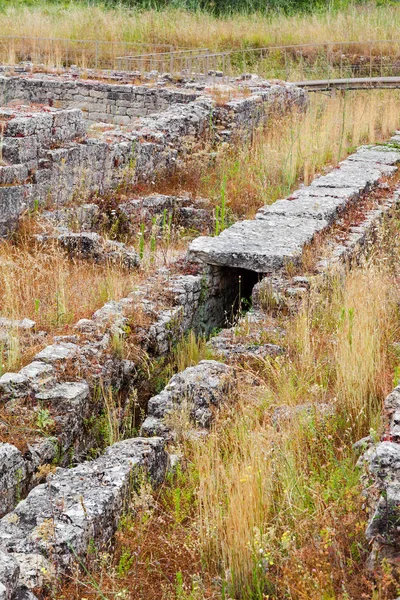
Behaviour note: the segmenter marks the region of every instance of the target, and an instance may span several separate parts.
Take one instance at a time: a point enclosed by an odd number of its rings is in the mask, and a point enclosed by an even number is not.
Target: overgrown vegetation
[[[185,0],[165,3],[163,10],[154,10],[158,3],[154,0],[145,0],[153,10],[138,10],[133,3],[131,8],[122,2],[111,3],[90,1],[86,2],[31,0],[7,0],[0,5],[0,28],[3,35],[21,35],[55,38],[121,40],[129,42],[170,44],[182,47],[196,47],[218,49],[311,43],[331,41],[358,41],[357,53],[369,54],[368,40],[397,40],[400,15],[398,3],[387,0],[365,2],[308,0],[272,0],[275,4],[275,10],[268,14],[246,11],[242,14],[226,15],[217,17],[206,11],[188,11],[182,9],[187,5]],[[313,13],[286,15],[276,9],[278,4],[295,7],[318,4],[324,9]],[[229,2],[230,9],[243,6],[254,6],[252,0]],[[262,6],[267,7],[269,2],[263,2]]]
[[[346,8],[350,5],[364,4],[369,0],[330,0],[326,2],[322,0],[240,0],[235,3],[225,0],[106,0],[102,1],[96,0],[89,0],[88,4],[94,6],[98,5],[108,7],[122,6],[132,8],[149,10],[153,9],[158,10],[162,10],[170,7],[193,11],[204,11],[214,14],[251,13],[258,11],[262,13],[268,13],[274,11],[280,11],[286,13],[296,13],[302,11],[306,12],[316,10],[324,10],[333,11]],[[41,0],[17,0],[17,4],[26,4],[32,6],[41,5]],[[59,4],[66,6],[71,3],[67,0],[49,0],[49,4]],[[6,4],[10,0],[5,0]],[[79,0],[75,3],[79,4]]]
[[[398,126],[398,114],[399,92],[391,90],[377,90],[368,92],[346,92],[333,97],[316,94],[310,96],[310,106],[305,114],[296,110],[282,116],[273,113],[266,125],[254,131],[250,141],[234,145],[219,156],[211,169],[208,163],[203,168],[198,160],[176,179],[161,183],[157,189],[168,191],[178,186],[183,190],[191,189],[195,194],[212,198],[218,208],[218,229],[223,229],[231,215],[252,217],[258,208],[287,196],[301,183],[308,184],[327,167],[335,166],[361,144],[385,141]]]
[[[46,343],[47,335],[67,333],[80,318],[88,318],[107,301],[121,298],[132,290],[135,279],[134,275],[128,273],[122,266],[91,263],[81,260],[71,260],[64,251],[55,244],[46,248],[35,242],[29,230],[30,218],[25,223],[26,231],[23,226],[18,240],[3,241],[0,245],[0,312],[2,317],[18,320],[28,318],[36,322],[36,326],[32,336],[24,335],[24,340],[20,342],[19,337],[23,333],[12,329],[9,337],[13,344],[4,351],[0,366],[0,373],[4,370],[14,370],[29,359]]]
[[[377,573],[365,571],[367,548],[363,534],[368,516],[363,506],[357,456],[351,445],[366,434],[379,435],[381,400],[391,389],[399,358],[394,344],[400,333],[398,271],[400,248],[398,241],[399,217],[387,221],[375,253],[368,261],[343,275],[333,273],[316,283],[296,315],[278,315],[278,324],[285,329],[285,356],[261,359],[251,373],[258,385],[239,385],[239,400],[219,413],[208,438],[183,440],[178,450],[187,458],[154,499],[145,486],[120,524],[115,554],[98,552],[88,557],[92,575],[73,577],[57,591],[56,598],[88,598],[183,599],[187,600],[239,598],[248,600],[325,598],[339,600],[392,600],[399,592],[398,574],[388,563]]]

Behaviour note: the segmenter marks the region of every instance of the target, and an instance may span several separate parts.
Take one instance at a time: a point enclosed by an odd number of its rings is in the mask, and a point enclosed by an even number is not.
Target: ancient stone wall
[[[234,400],[238,374],[235,361],[285,352],[283,348],[251,334],[251,322],[264,323],[263,335],[268,327],[263,310],[263,297],[272,293],[277,304],[300,298],[310,285],[306,277],[285,275],[288,262],[299,268],[303,250],[320,234],[330,232],[354,204],[361,206],[366,194],[389,186],[388,198],[372,203],[364,222],[348,229],[333,246],[331,259],[343,258],[362,242],[376,220],[400,198],[389,189],[400,162],[400,152],[394,147],[362,148],[332,172],[273,205],[263,207],[254,220],[235,224],[216,237],[200,237],[192,243],[187,261],[171,271],[162,268],[126,297],[109,303],[75,325],[74,335],[60,337],[37,353],[32,362],[16,373],[5,373],[0,379],[0,402],[10,415],[47,408],[55,423],[53,434],[28,440],[21,450],[11,443],[0,443],[0,544],[0,598],[17,600],[30,589],[44,585],[43,574],[67,570],[78,556],[84,556],[92,539],[99,547],[110,541],[134,485],[149,475],[155,484],[161,483],[170,464],[162,438],[134,438],[115,444],[94,460],[87,460],[89,450],[101,451],[92,427],[105,406],[98,394],[99,384],[121,395],[121,406],[140,382],[140,361],[127,360],[112,351],[112,340],[129,336],[131,311],[142,310],[146,317],[140,327],[140,350],[151,358],[165,357],[188,330],[208,336],[216,329],[227,328],[209,344],[225,363],[207,360],[174,376],[162,392],[150,398],[147,417],[142,426],[142,434],[170,439],[179,434],[169,420],[175,409],[189,412],[195,435],[209,427],[215,410],[227,400]],[[61,205],[83,190],[102,191],[115,187],[127,177],[135,181],[152,178],[181,161],[212,127],[222,141],[247,134],[265,117],[267,107],[279,105],[282,111],[290,105],[304,107],[305,95],[291,86],[271,86],[253,90],[245,97],[235,98],[222,104],[203,92],[53,79],[19,77],[2,80],[2,98],[47,103],[53,106],[4,109],[0,114],[2,125],[2,163],[0,170],[0,234],[9,232],[23,210],[45,201]],[[378,482],[373,505],[375,513],[367,533],[374,543],[384,535],[388,557],[398,542],[399,462],[397,443],[400,406],[397,388],[385,403],[390,420],[389,436],[370,452],[368,461],[370,473]],[[241,298],[249,298],[254,288],[254,305],[244,341],[231,326],[240,315]],[[88,121],[100,119],[114,126],[87,130]],[[315,266],[320,273],[331,264],[326,258]],[[59,467],[42,483],[42,476],[55,464]],[[129,202],[129,211],[139,210],[139,203]],[[71,469],[63,469],[72,463],[81,463]],[[73,109],[74,102],[87,104]]]
[[[95,450],[100,446],[93,417],[100,415],[104,408],[104,403],[99,391],[99,383],[105,391],[110,387],[117,393],[121,393],[122,402],[127,398],[134,387],[141,384],[136,374],[137,365],[112,353],[110,345],[113,334],[125,338],[131,312],[138,308],[146,313],[150,322],[142,340],[142,349],[153,358],[165,356],[190,329],[198,335],[209,336],[214,330],[229,325],[235,317],[240,297],[250,293],[255,280],[240,271],[207,267],[195,275],[182,274],[172,278],[163,270],[119,302],[113,301],[107,303],[93,314],[92,319],[86,319],[75,324],[76,335],[59,339],[39,352],[30,363],[16,373],[5,373],[0,378],[0,402],[11,415],[26,411],[27,397],[34,414],[40,406],[49,410],[56,425],[56,431],[45,439],[40,435],[27,443],[25,452],[8,443],[0,444],[0,516],[6,513],[40,481],[36,475],[40,467],[54,463],[63,466],[83,459],[90,449]],[[154,295],[153,288],[162,288],[169,307],[158,306],[150,298]],[[79,379],[66,379],[65,372],[72,364]]]
[[[0,105],[6,106],[11,102],[20,101],[47,105],[59,108],[79,108],[90,123],[98,122],[111,123],[118,125],[129,125],[135,118],[145,116],[166,110],[170,107],[179,104],[186,104],[196,99],[201,93],[190,90],[182,90],[165,87],[153,87],[141,85],[117,84],[92,81],[61,79],[40,75],[29,77],[0,77]]]
[[[20,214],[37,203],[48,202],[61,205],[75,196],[97,191],[101,193],[117,186],[122,182],[152,181],[164,171],[172,172],[192,152],[194,145],[206,137],[219,141],[228,139],[241,132],[248,136],[257,123],[266,116],[271,107],[284,111],[295,105],[303,110],[307,103],[306,93],[292,85],[271,85],[264,82],[264,87],[255,87],[248,97],[232,101],[221,107],[205,89],[202,93],[184,89],[114,84],[57,78],[19,76],[0,78],[0,105],[24,101],[35,105],[30,108],[11,107],[0,112],[0,119],[3,124],[1,147],[2,151],[0,166],[0,236],[6,235],[16,224]],[[101,121],[115,126],[84,130],[88,123]]]
[[[27,396],[34,406],[49,406],[59,426],[56,439],[37,439],[29,443],[25,453],[11,444],[0,444],[0,485],[5,511],[11,510],[17,501],[31,489],[25,500],[0,521],[1,547],[7,553],[0,557],[0,581],[8,597],[16,600],[18,588],[42,583],[27,580],[26,572],[35,562],[34,577],[50,567],[48,556],[63,570],[71,563],[71,544],[78,554],[84,554],[88,541],[88,531],[95,531],[95,538],[100,544],[107,541],[112,534],[127,492],[133,464],[147,469],[142,450],[149,457],[151,475],[155,467],[158,480],[162,478],[168,462],[160,440],[128,440],[107,450],[102,457],[69,470],[59,470],[44,484],[37,485],[36,473],[41,466],[48,465],[57,457],[60,465],[66,465],[70,449],[84,454],[91,442],[85,423],[90,414],[96,416],[94,408],[93,382],[100,379],[116,388],[136,384],[135,363],[110,355],[110,343],[113,335],[126,335],[130,311],[139,305],[151,319],[143,339],[143,350],[156,357],[168,353],[173,343],[189,328],[208,335],[215,327],[225,326],[243,296],[247,296],[258,279],[257,266],[262,262],[269,274],[257,287],[260,297],[264,280],[269,285],[281,276],[286,257],[300,258],[301,250],[311,241],[314,234],[337,223],[349,207],[363,201],[363,194],[379,187],[384,177],[390,182],[400,160],[400,153],[394,148],[377,147],[361,149],[330,174],[317,180],[313,185],[270,207],[264,207],[252,223],[257,227],[270,220],[276,228],[278,222],[285,233],[273,238],[265,234],[247,246],[247,253],[225,232],[218,238],[201,238],[202,249],[199,253],[195,242],[191,251],[194,262],[186,266],[191,274],[184,271],[173,277],[164,268],[143,286],[118,302],[108,302],[89,319],[76,323],[76,337],[57,340],[36,355],[34,361],[18,373],[7,373],[0,378],[1,400],[11,412]],[[182,396],[195,401],[189,408],[192,418],[199,427],[209,427],[214,409],[230,394],[230,380],[237,375],[231,367],[208,360],[172,379],[165,391],[150,400],[148,417],[143,426],[143,433],[174,436],[167,418],[171,408],[182,405]],[[257,355],[261,344],[250,337],[247,345],[240,343],[240,353],[225,343],[228,338],[239,338],[232,329],[233,336],[219,336],[217,348],[226,361],[234,355]],[[290,220],[308,222],[305,238],[296,239],[295,253],[288,255],[285,246]],[[393,514],[397,514],[397,449],[390,446],[390,474]],[[283,283],[281,291],[291,297],[299,295],[307,289],[307,279],[299,276]],[[387,445],[397,434],[397,396],[387,405],[392,417],[391,440],[383,441]],[[162,289],[167,302],[161,307],[151,297],[151,288]],[[375,218],[395,202],[395,198],[370,209]],[[263,343],[262,352],[278,354],[284,350],[277,346]],[[77,368],[75,380],[65,380],[71,361]],[[358,222],[356,231],[349,230],[349,241],[364,235]],[[41,533],[50,524],[58,534],[47,538]],[[334,247],[334,255],[343,256],[344,240],[340,238],[341,248]],[[261,318],[262,303],[259,299],[253,319]],[[386,482],[386,464],[376,463]],[[226,247],[215,246],[221,238],[230,242]],[[107,486],[110,480],[117,494],[111,494]],[[380,447],[380,456],[387,456],[386,447]],[[101,502],[97,502],[97,494],[104,492]],[[384,493],[379,506],[386,507]],[[59,509],[61,495],[67,498]],[[366,229],[373,222],[366,217]],[[225,231],[235,233],[237,225]],[[27,125],[19,124],[22,132]],[[99,471],[102,475],[97,486]]]

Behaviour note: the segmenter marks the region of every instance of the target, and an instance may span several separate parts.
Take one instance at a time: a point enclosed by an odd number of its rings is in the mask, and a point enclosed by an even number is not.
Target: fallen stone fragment
[[[263,318],[263,314],[259,312],[249,312],[240,320],[237,325],[231,328],[224,329],[209,340],[208,345],[216,357],[222,357],[226,360],[230,361],[237,362],[261,359],[268,356],[277,356],[284,352],[283,348],[274,343],[267,343],[263,341],[263,337],[268,327]],[[242,332],[242,326],[245,332]]]
[[[67,232],[61,234],[56,237],[57,241],[70,253],[83,258],[90,258],[98,262],[111,262],[115,264],[121,264],[128,269],[132,269],[138,266],[140,261],[138,253],[132,248],[128,247],[123,243],[111,240],[106,240],[96,233],[92,232],[75,233],[71,232]]]
[[[54,368],[51,364],[47,364],[40,361],[34,361],[24,367],[17,373],[10,372],[6,373],[0,377],[0,393],[8,398],[16,398],[21,397],[35,391],[39,391],[40,389],[52,384],[55,380],[54,376],[55,372]]]
[[[89,319],[81,319],[74,325],[74,329],[81,332],[81,333],[88,334],[92,334],[97,332],[98,330],[98,326],[93,320]]]
[[[75,344],[68,342],[59,343],[47,346],[34,357],[34,361],[41,361],[47,363],[55,363],[59,361],[65,361],[71,359],[75,357],[79,350],[79,346]]]
[[[18,329],[27,331],[31,330],[35,327],[36,323],[33,321],[27,318],[21,320],[9,319],[1,316],[0,321],[0,328],[11,329]]]
[[[112,300],[108,302],[95,312],[92,317],[93,321],[96,326],[109,326],[112,333],[116,333],[120,335],[125,335],[125,329],[130,319],[125,315],[125,311],[133,308],[133,298],[126,298],[119,301]],[[125,299],[128,302],[124,302]]]
[[[94,543],[100,548],[110,541],[130,493],[131,485],[142,482],[142,477],[149,476],[154,484],[159,484],[163,481],[168,465],[168,455],[164,449],[164,442],[159,438],[135,438],[116,443],[108,448],[102,456],[93,461],[83,463],[72,469],[58,469],[45,484],[38,485],[12,512],[0,520],[0,548],[20,565],[18,583],[13,579],[14,588],[23,583],[26,587],[36,584],[51,563],[60,571],[72,566],[77,557],[85,556],[90,544]],[[7,580],[2,569],[0,581],[6,588]]]
[[[203,360],[199,364],[173,376],[162,392],[149,400],[147,417],[142,425],[141,432],[145,435],[159,435],[163,437],[169,437],[174,434],[171,428],[171,416],[180,411],[187,412],[187,416],[192,422],[191,427],[196,426],[202,428],[209,428],[213,415],[212,409],[219,406],[234,393],[234,382],[236,375],[233,367],[211,360]]]

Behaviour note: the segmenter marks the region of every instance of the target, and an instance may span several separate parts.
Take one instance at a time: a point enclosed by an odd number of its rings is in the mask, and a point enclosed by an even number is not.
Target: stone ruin
[[[257,79],[253,82],[246,82],[245,93],[236,85],[239,96],[221,105],[213,99],[211,92],[183,88],[109,84],[99,81],[70,79],[41,75],[26,76],[4,76],[0,78],[0,105],[4,106],[0,113],[1,133],[0,200],[0,236],[6,234],[15,224],[23,211],[50,199],[52,204],[62,205],[84,191],[102,193],[117,186],[127,179],[131,182],[152,181],[163,173],[171,173],[207,136],[217,140],[228,140],[244,132],[248,135],[271,107],[283,110],[295,104],[302,110],[307,104],[305,92],[289,84],[273,84]]]
[[[277,330],[271,331],[265,305],[293,310],[310,286],[310,279],[301,272],[302,253],[317,240],[321,247],[315,258],[315,275],[360,255],[374,238],[382,216],[400,201],[396,186],[400,153],[396,147],[362,147],[331,172],[289,197],[259,210],[254,220],[239,221],[217,236],[203,235],[191,243],[185,260],[179,259],[172,270],[161,268],[123,299],[106,303],[89,318],[76,322],[73,335],[57,337],[18,372],[4,373],[0,378],[0,402],[8,413],[17,417],[42,405],[49,409],[56,426],[51,436],[30,437],[22,450],[7,442],[0,442],[0,600],[35,600],[32,591],[45,585],[48,578],[68,570],[77,558],[84,556],[91,541],[101,546],[112,538],[131,489],[145,474],[157,486],[177,459],[168,453],[169,443],[180,435],[178,417],[191,422],[190,435],[205,435],[219,406],[233,399],[244,370],[236,367],[264,356],[285,353]],[[0,236],[12,234],[25,211],[40,211],[49,228],[37,236],[41,244],[58,242],[70,255],[97,262],[119,260],[130,270],[140,267],[140,257],[134,248],[106,239],[95,229],[102,215],[96,199],[126,183],[150,182],[170,174],[199,152],[205,142],[225,144],[250,135],[255,126],[270,115],[270,109],[284,111],[294,105],[303,110],[307,105],[307,94],[290,84],[269,83],[256,78],[231,82],[232,99],[222,102],[209,89],[186,82],[138,84],[80,79],[66,72],[63,76],[25,73],[0,77],[1,164],[0,169]],[[175,342],[190,330],[206,336],[222,328],[208,343],[218,360],[206,360],[173,376],[163,391],[146,399],[147,412],[139,436],[112,445],[89,462],[87,453],[98,446],[94,424],[104,407],[99,386],[119,394],[122,410],[128,409],[130,395],[143,384],[139,360],[126,359],[111,350],[113,339],[131,336],[131,314],[142,312],[144,324],[134,332],[142,351],[155,358],[168,355]],[[391,420],[390,438],[368,452],[371,473],[382,480],[374,489],[383,490],[390,479],[390,496],[374,494],[377,518],[371,521],[368,535],[393,554],[400,552],[396,526],[388,531],[382,520],[387,502],[398,511],[397,405],[396,389],[388,403]],[[192,202],[189,196],[156,195],[133,197],[119,207],[130,226],[149,226],[168,210],[178,223],[211,234],[214,217],[206,198]],[[253,309],[246,317],[241,314],[241,298],[252,296]],[[364,210],[364,221],[350,222],[351,209],[356,206]],[[297,409],[307,415],[315,409],[329,416],[327,407],[306,405]],[[273,343],[260,338],[260,330],[273,334]],[[11,325],[22,328],[33,326],[23,321]],[[298,270],[289,276],[288,263]],[[233,327],[228,313],[235,313]],[[378,190],[374,203],[369,199]]]

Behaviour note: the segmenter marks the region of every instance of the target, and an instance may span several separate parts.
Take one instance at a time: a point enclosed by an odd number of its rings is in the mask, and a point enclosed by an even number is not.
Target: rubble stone
[[[206,428],[210,426],[213,414],[213,407],[217,407],[229,397],[229,393],[234,393],[234,386],[235,372],[230,366],[211,360],[203,360],[199,364],[173,376],[162,392],[149,400],[147,417],[142,425],[141,432],[145,435],[159,435],[164,438],[173,435],[168,419],[174,411],[186,410],[193,421],[193,425],[202,428]]]
[[[9,514],[0,520],[0,532],[1,548],[20,563],[19,581],[26,585],[33,585],[42,574],[42,564],[34,559],[38,555],[54,563],[62,570],[71,566],[79,556],[85,555],[89,544],[94,542],[99,548],[108,543],[114,532],[129,495],[132,484],[147,474],[155,485],[161,483],[168,467],[168,456],[163,447],[163,441],[159,438],[136,438],[119,442],[108,448],[103,455],[95,460],[83,463],[72,469],[58,469],[54,475],[48,477],[48,481],[34,488],[24,500]],[[0,575],[0,580],[4,585],[4,577]]]

